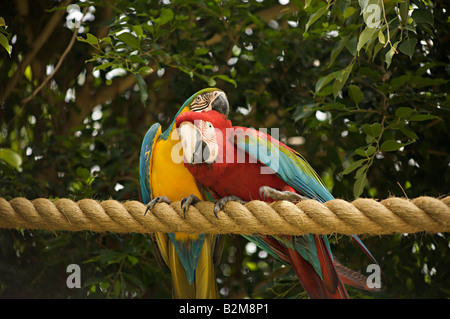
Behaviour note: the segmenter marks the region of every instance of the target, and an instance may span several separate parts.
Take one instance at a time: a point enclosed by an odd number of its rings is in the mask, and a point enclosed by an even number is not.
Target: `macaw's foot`
[[[160,196],[156,197],[149,202],[145,211],[144,215],[146,215],[149,210],[153,209],[156,204],[159,203],[164,202],[170,205],[171,204],[171,200],[168,197],[164,196]]]
[[[231,201],[237,201],[241,203],[242,204],[246,204],[246,202],[240,198],[236,196],[228,196],[222,198],[217,201],[214,207],[214,213],[216,217],[217,218],[218,218],[217,213],[223,209],[226,203],[230,202]]]
[[[303,196],[293,192],[289,191],[280,191],[270,187],[266,186],[262,186],[259,190],[260,195],[261,199],[270,198],[274,200],[285,200],[293,202],[309,199],[309,198]]]
[[[195,204],[201,201],[197,196],[191,194],[187,197],[183,198],[181,201],[181,205],[183,212],[183,216],[185,219],[185,215],[186,211],[190,206]]]

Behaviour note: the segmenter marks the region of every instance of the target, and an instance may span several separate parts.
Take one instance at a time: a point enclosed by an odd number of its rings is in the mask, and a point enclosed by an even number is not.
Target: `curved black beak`
[[[229,114],[229,103],[225,93],[221,92],[221,94],[212,102],[211,107],[212,105],[212,110],[214,110],[225,115],[227,118]]]
[[[195,146],[195,150],[193,156],[193,163],[196,164],[200,164],[206,162],[210,156],[210,150],[208,146],[204,141],[200,140],[198,140]]]

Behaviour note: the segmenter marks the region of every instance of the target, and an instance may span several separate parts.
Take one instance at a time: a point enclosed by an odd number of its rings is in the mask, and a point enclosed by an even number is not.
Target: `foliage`
[[[441,1],[404,0],[266,1],[107,1],[51,2],[53,1],[2,2],[0,25],[0,196],[8,199],[19,196],[30,198],[47,197],[53,199],[61,197],[130,200],[139,200],[138,159],[141,140],[148,127],[157,120],[166,127],[185,99],[201,88],[213,85],[225,90],[233,108],[230,116],[235,124],[258,127],[280,127],[283,141],[301,152],[319,173],[335,196],[349,200],[361,196],[384,198],[391,195],[412,197],[446,195],[450,183],[448,131],[449,123],[448,11]],[[138,298],[170,298],[170,276],[157,267],[148,237],[136,234],[52,233],[43,231],[1,230],[0,235],[0,297]],[[405,234],[366,238],[364,242],[378,260],[385,275],[381,294],[349,289],[351,296],[357,298],[441,298],[450,296],[448,235]],[[293,271],[237,236],[229,236],[217,272],[221,294],[225,297],[305,298]],[[344,264],[367,275],[366,268],[370,262],[353,242],[344,237],[331,237],[334,255]],[[72,263],[81,265],[82,289],[68,289],[66,267]]]

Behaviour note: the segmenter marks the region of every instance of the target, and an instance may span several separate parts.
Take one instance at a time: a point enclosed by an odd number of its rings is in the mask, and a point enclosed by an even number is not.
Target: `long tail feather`
[[[288,255],[290,262],[300,281],[303,287],[311,299],[344,299],[349,298],[345,290],[343,291],[337,289],[334,291],[330,291],[327,286],[314,269],[311,264],[301,257],[299,253],[292,249],[288,249]]]
[[[342,281],[345,285],[348,285],[357,288],[373,291],[379,291],[379,289],[375,288],[369,288],[367,284],[367,277],[353,270],[346,267],[341,264],[335,259],[334,258],[334,263],[336,268],[338,272],[341,277]]]
[[[206,235],[206,236],[201,252],[195,276],[195,287],[196,285],[195,298],[198,299],[219,299],[219,293],[216,281],[213,256],[214,247],[216,239],[216,235]]]
[[[374,263],[378,264],[378,263],[374,257],[370,252],[366,246],[364,244],[359,238],[357,235],[352,235],[352,237],[364,252]]]
[[[252,242],[260,248],[267,252],[274,257],[285,263],[289,263],[289,259],[286,251],[286,247],[280,244],[280,242],[273,237],[269,236],[259,235],[249,236],[243,235],[243,237]]]
[[[178,299],[195,299],[195,285],[189,284],[186,272],[178,257],[176,250],[173,244],[169,244],[169,262],[168,266],[171,272],[173,287],[173,298]]]
[[[337,271],[333,264],[333,260],[327,245],[321,236],[314,235],[316,245],[323,279],[322,279],[312,265],[298,253],[294,247],[291,248],[281,244],[281,242],[272,236],[247,236],[246,238],[250,240],[263,249],[275,257],[291,265],[305,290],[311,299],[347,299],[348,295]]]

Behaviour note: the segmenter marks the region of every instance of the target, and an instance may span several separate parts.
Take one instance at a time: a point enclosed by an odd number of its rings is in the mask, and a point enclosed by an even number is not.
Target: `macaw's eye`
[[[208,122],[207,123],[208,128],[212,129],[213,127],[212,123]]]
[[[201,101],[201,97],[199,96],[198,95],[195,99],[197,103],[198,102]]]

